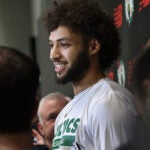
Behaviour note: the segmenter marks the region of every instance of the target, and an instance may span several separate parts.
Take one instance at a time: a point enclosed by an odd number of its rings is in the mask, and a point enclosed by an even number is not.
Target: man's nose
[[[60,47],[59,49],[58,45],[55,45],[51,48],[50,53],[50,59],[53,60],[60,58]]]

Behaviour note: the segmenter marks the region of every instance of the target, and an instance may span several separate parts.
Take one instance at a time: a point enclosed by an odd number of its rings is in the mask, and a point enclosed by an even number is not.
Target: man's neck
[[[32,142],[32,138],[30,134],[31,133],[20,133],[18,134],[0,134],[0,150],[19,150],[25,148],[29,148],[33,146]]]
[[[84,78],[77,82],[73,82],[72,84],[73,84],[74,95],[77,95],[78,94],[89,87],[96,83],[101,79],[105,77],[105,74],[103,73],[91,72],[91,73],[86,75]]]

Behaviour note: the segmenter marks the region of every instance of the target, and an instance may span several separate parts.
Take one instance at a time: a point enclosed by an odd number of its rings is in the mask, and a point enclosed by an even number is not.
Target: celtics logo
[[[134,8],[134,0],[125,0],[125,14],[128,25],[132,25],[131,24],[133,20]]]

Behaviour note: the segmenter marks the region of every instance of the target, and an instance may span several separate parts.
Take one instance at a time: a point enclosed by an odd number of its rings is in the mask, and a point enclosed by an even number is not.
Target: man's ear
[[[92,39],[90,42],[89,47],[89,55],[92,56],[96,54],[100,51],[101,47],[101,43],[97,40],[96,39]]]
[[[41,123],[39,121],[37,124],[38,131],[39,131],[41,135],[44,135],[44,129]]]

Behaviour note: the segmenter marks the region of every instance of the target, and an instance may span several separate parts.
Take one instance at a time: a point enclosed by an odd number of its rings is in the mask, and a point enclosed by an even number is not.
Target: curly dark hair
[[[97,40],[101,43],[101,49],[99,53],[99,61],[100,69],[104,71],[105,71],[110,68],[110,67],[113,63],[118,57],[120,53],[120,40],[116,26],[115,28],[113,17],[107,14],[101,7],[99,3],[93,0],[61,0],[59,1],[53,1],[53,3],[50,10],[49,11],[46,15],[44,19],[46,27],[47,28],[49,33],[57,28],[58,26],[63,25],[68,27],[73,32],[81,35],[84,41],[84,42],[88,42],[93,38]]]

